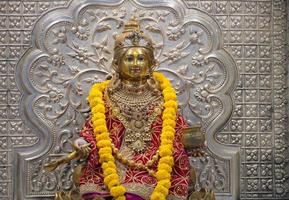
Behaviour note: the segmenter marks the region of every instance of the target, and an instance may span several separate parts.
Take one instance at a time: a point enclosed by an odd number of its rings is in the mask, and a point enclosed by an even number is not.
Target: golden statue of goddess
[[[94,84],[89,93],[88,100],[91,110],[91,117],[87,120],[80,133],[81,138],[76,140],[74,145],[76,150],[67,157],[48,163],[45,168],[53,171],[57,166],[74,158],[85,160],[84,164],[76,171],[75,182],[78,186],[81,198],[87,200],[105,199],[126,200],[157,200],[166,199],[184,200],[189,198],[189,185],[194,183],[190,175],[191,169],[187,153],[182,142],[182,135],[188,127],[182,116],[178,114],[177,96],[169,80],[161,73],[153,72],[156,65],[153,44],[150,38],[141,31],[138,21],[133,17],[125,26],[123,32],[115,37],[114,58],[112,65],[115,72],[111,80]],[[214,199],[213,193],[205,190],[194,192],[194,186],[190,199]],[[58,192],[55,199],[73,199],[72,197],[64,193]],[[201,138],[201,143],[205,141]]]

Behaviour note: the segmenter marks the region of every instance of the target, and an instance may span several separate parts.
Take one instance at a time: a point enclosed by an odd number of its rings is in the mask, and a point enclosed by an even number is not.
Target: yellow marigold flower
[[[92,116],[91,120],[93,121],[99,119],[105,119],[105,117],[106,117],[104,113],[96,113]]]
[[[118,196],[120,197],[116,197],[115,200],[126,200],[126,197],[124,196]]]
[[[89,97],[89,101],[93,99],[91,98],[93,98],[97,97],[102,98],[103,94],[102,92],[97,89],[92,88],[92,90],[90,90]]]
[[[154,79],[155,77],[158,81],[162,81],[160,80],[164,79],[164,75],[161,73],[157,72],[153,72],[153,73]]]
[[[160,85],[164,85],[163,84],[171,86],[169,85],[171,84],[169,80],[163,77],[159,76],[159,78],[157,78],[158,81]],[[161,89],[164,89],[166,87],[161,87]]]
[[[156,178],[157,180],[170,179],[171,178],[171,174],[167,171],[162,169],[160,171],[159,169],[156,173]]]
[[[159,161],[159,163],[165,163],[171,166],[173,166],[174,162],[174,160],[172,156],[164,156],[166,157],[161,157]]]
[[[155,191],[154,191],[151,196],[151,200],[166,200],[166,196],[163,194],[159,192]]]
[[[161,141],[161,145],[173,145],[173,141],[165,138],[162,138]]]
[[[96,119],[98,120],[93,120],[93,126],[95,127],[103,125],[106,125],[106,123],[105,119]]]
[[[102,98],[98,97],[96,97],[92,98],[89,102],[91,107],[93,107],[97,105],[98,104],[104,104],[104,100],[103,102]]]
[[[159,150],[160,154],[160,156],[168,156],[172,155],[172,151],[168,149],[162,149],[164,150]]]
[[[155,186],[155,191],[160,193],[164,195],[165,196],[167,196],[169,192],[169,188],[164,187],[163,185],[157,184],[156,188]]]
[[[99,83],[95,83],[97,84],[93,84],[90,90],[90,94],[91,93],[94,91],[99,91]]]
[[[160,150],[165,149],[173,151],[173,144],[161,144],[159,151]]]
[[[172,108],[177,109],[178,105],[176,101],[168,100],[170,101],[165,102],[164,105],[165,108]]]
[[[115,179],[114,179],[110,181],[107,186],[108,186],[109,190],[113,189],[112,188],[117,186],[120,185],[120,184],[119,180]]]
[[[168,131],[164,130],[163,130],[161,135],[165,137],[167,137],[172,140],[174,139],[175,131],[167,130]]]
[[[176,94],[174,93],[176,93],[172,86],[164,88],[162,92],[165,97],[167,94],[175,94],[175,98],[176,98]],[[176,101],[175,99],[174,101]]]
[[[105,107],[106,106],[99,104],[95,106],[91,109],[92,114],[99,113],[105,113]]]
[[[111,147],[111,141],[109,140],[101,140],[96,143],[96,144],[98,148],[109,147]]]
[[[163,114],[162,117],[163,120],[170,119],[175,121],[176,119],[176,115],[174,115],[170,113],[165,113],[167,114]]]
[[[162,180],[158,181],[158,182],[159,185],[163,185],[164,187],[169,188],[171,187],[171,183],[169,179],[164,179],[166,180]]]
[[[172,140],[174,139],[174,132],[170,131],[163,131],[161,135],[161,140],[165,139]]]
[[[167,77],[166,78],[164,74],[161,75],[161,80],[164,82],[169,82],[170,84],[170,81]]]
[[[116,166],[114,162],[110,161],[102,163],[102,169],[105,170],[109,168],[113,168],[116,169]]]
[[[164,82],[160,84],[161,89],[164,89],[169,87],[170,85],[170,83],[168,82]]]
[[[169,119],[167,119],[163,121],[163,126],[170,126],[174,128],[176,124],[176,121]]]
[[[104,133],[104,132],[108,132],[107,127],[105,125],[101,125],[93,128],[95,134]]]
[[[99,154],[99,162],[102,163],[103,162],[114,161],[114,156],[113,158],[112,154]]]
[[[169,126],[163,126],[162,131],[162,132],[165,131],[170,131],[175,132],[175,129],[173,127]]]
[[[159,149],[159,155],[162,157],[167,156],[171,156],[173,151],[173,145],[169,145],[168,144],[164,145],[161,145]]]
[[[169,173],[173,172],[172,171],[172,167],[166,163],[162,163],[158,164],[158,170],[164,170],[168,172]]]
[[[106,176],[110,175],[111,174],[116,174],[117,172],[115,168],[113,167],[108,167],[110,168],[105,168],[103,171],[103,175]]]
[[[176,101],[177,100],[177,96],[176,96],[175,92],[168,92],[163,95],[164,96],[164,100],[167,101],[171,100]]]
[[[101,132],[103,133],[99,134],[95,137],[96,139],[96,141],[105,140],[110,140],[109,133],[107,132]]]
[[[109,81],[105,81],[99,84],[98,86],[99,90],[103,91],[107,86],[108,85],[110,81],[108,80]]]
[[[113,197],[116,197],[124,195],[126,191],[125,187],[121,185],[114,187],[111,188],[110,192]]]
[[[172,108],[167,108],[163,111],[163,115],[168,114],[176,115],[176,109]]]
[[[113,174],[111,174],[109,175],[104,178],[104,182],[107,186],[109,182],[113,180],[118,180],[119,178],[117,174],[115,173]]]
[[[112,151],[111,147],[103,147],[99,149],[99,154],[111,154],[112,152]]]

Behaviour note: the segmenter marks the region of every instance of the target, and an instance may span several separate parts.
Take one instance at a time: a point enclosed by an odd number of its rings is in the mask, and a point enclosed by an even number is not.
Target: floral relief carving
[[[9,2],[8,5],[8,10],[10,13],[14,13],[17,14],[15,13],[19,14],[20,12],[20,7],[21,9],[20,4],[20,2]]]
[[[222,13],[226,13],[226,11],[228,3],[227,1],[221,1],[219,2],[215,2],[216,10],[216,11],[218,14]]]
[[[201,3],[201,7],[206,11],[209,13],[212,12],[213,8],[213,3],[210,1],[204,1],[202,2]]]
[[[257,2],[245,2],[245,12],[249,14],[256,14],[257,10]]]
[[[242,17],[240,16],[235,16],[231,18],[231,28],[234,29],[238,29],[242,28]]]
[[[104,74],[112,73],[110,66],[112,51],[111,46],[114,46],[108,36],[112,34],[114,23],[120,27],[129,16],[123,9],[121,12],[106,10],[101,11],[92,9],[82,10],[82,15],[78,21],[70,24],[57,24],[47,31],[44,44],[49,52],[48,58],[41,61],[31,69],[36,72],[31,72],[33,77],[31,81],[38,87],[45,84],[45,92],[56,93],[50,84],[61,84],[65,86],[63,89],[59,89],[60,96],[66,96],[63,90],[73,86],[69,92],[80,96],[79,102],[74,106],[79,106],[87,109],[82,83],[76,79],[82,75],[84,67],[91,71],[98,71],[102,70]],[[189,92],[187,88],[192,86],[192,84],[201,86],[196,88],[194,94],[191,98],[187,98],[186,102],[181,102],[182,107],[189,106],[188,109],[196,115],[202,118],[209,118],[213,111],[208,98],[214,89],[220,88],[225,80],[224,73],[227,73],[222,68],[222,64],[206,56],[206,52],[210,49],[211,39],[207,30],[193,23],[188,22],[171,25],[166,23],[166,18],[172,15],[167,11],[159,11],[155,13],[139,10],[138,15],[139,19],[149,33],[158,35],[162,39],[157,42],[155,41],[156,55],[159,61],[159,70],[172,75],[176,81],[175,86],[181,94]],[[102,79],[95,77],[94,79],[86,78],[83,81],[88,84]],[[199,102],[205,106],[208,111],[198,109],[199,105],[194,102]],[[65,110],[69,105],[62,100],[63,105],[60,109]],[[167,27],[168,31],[166,35],[162,27]],[[76,85],[72,84],[72,76],[74,76]],[[182,37],[187,34],[189,36],[187,41]],[[177,63],[181,61],[189,64],[181,65]],[[172,69],[162,67],[174,65]],[[176,46],[167,50],[166,46]],[[66,75],[60,73],[63,69],[66,73]],[[52,112],[54,111],[47,108],[46,111]],[[215,101],[217,107],[220,101]],[[57,97],[58,102],[62,101]],[[134,8],[133,13],[137,13]],[[190,99],[195,96],[195,100]],[[63,114],[60,110],[58,114]],[[68,64],[73,62],[77,64]],[[93,40],[97,37],[97,41]]]
[[[226,191],[227,185],[226,186],[225,176],[227,175],[224,168],[218,167],[224,165],[222,164],[223,160],[215,159],[210,156],[204,156],[206,157],[198,158],[193,158],[191,161],[192,165],[195,167],[198,180],[197,183],[196,188],[206,187],[207,188],[215,188],[219,191]]]
[[[272,7],[272,3],[270,2],[260,2],[258,3],[259,5],[258,4],[259,9],[259,13],[262,14],[270,14],[271,12]]]
[[[248,179],[247,186],[247,190],[250,191],[258,191],[259,185],[259,181],[255,179]]]
[[[245,36],[244,40],[246,41],[244,42],[252,43],[256,43],[257,41],[257,31],[244,31]]]
[[[246,141],[245,144],[247,147],[254,147],[258,145],[258,136],[255,134],[247,134],[245,138]]]
[[[86,99],[88,90],[93,83],[103,81],[113,73],[111,66],[113,53],[113,36],[122,30],[124,23],[132,16],[136,16],[145,32],[153,38],[155,50],[155,55],[159,65],[155,68],[169,77],[178,93],[179,99],[180,111],[187,119],[190,124],[201,121],[210,138],[208,144],[213,146],[215,130],[224,124],[232,111],[232,101],[231,94],[234,87],[237,75],[236,65],[232,58],[223,48],[219,27],[215,21],[205,13],[196,10],[196,14],[187,16],[180,11],[184,6],[160,6],[152,11],[153,6],[139,1],[126,1],[113,4],[98,5],[95,0],[79,8],[77,1],[72,1],[70,7],[64,8],[49,12],[40,19],[35,26],[35,17],[22,17],[24,27],[28,29],[33,26],[36,31],[32,33],[32,48],[25,53],[20,62],[23,67],[17,72],[23,88],[24,97],[22,103],[27,102],[34,115],[33,121],[37,124],[44,124],[49,129],[45,131],[42,125],[38,127],[43,133],[42,137],[46,137],[49,142],[45,149],[46,154],[28,162],[31,170],[27,176],[29,185],[28,194],[33,196],[42,193],[49,195],[61,185],[59,176],[63,174],[66,190],[71,187],[70,175],[72,166],[64,169],[60,169],[54,174],[41,171],[42,163],[71,151],[70,141],[76,138],[83,122],[89,114],[89,110]],[[225,172],[229,166],[230,159],[225,160],[213,157],[201,162],[206,169],[211,172],[210,177],[212,182],[208,185],[222,192],[230,192],[232,186],[227,184],[232,177]],[[243,120],[231,124],[231,129],[236,131],[243,130]],[[39,2],[38,8],[42,13],[49,8],[51,4]],[[237,135],[229,139],[239,146],[243,136]],[[205,184],[206,174],[200,167],[201,181]],[[213,8],[211,3],[202,2],[204,7],[209,11]],[[241,19],[236,18],[235,28],[242,26]],[[242,33],[236,31],[235,41],[239,41]],[[28,44],[30,38],[29,33],[23,33]],[[26,12],[32,12],[28,3],[26,4]],[[10,26],[17,27],[17,19]],[[224,7],[220,5],[220,13]],[[49,18],[50,14],[56,19]],[[235,53],[240,53],[238,48]],[[17,138],[13,139],[17,144]]]
[[[256,164],[248,164],[247,167],[246,172],[247,176],[251,177],[258,176],[258,165]]]
[[[24,13],[33,14],[35,13],[35,9],[36,7],[35,3],[31,2],[25,2],[24,4],[23,2],[24,12]]]
[[[241,2],[235,1],[237,2],[230,2],[231,12],[231,13],[235,14],[244,12],[243,11],[243,9],[242,2]]]

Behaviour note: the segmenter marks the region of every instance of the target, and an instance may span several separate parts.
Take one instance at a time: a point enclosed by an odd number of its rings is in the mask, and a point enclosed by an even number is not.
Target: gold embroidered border
[[[136,183],[130,183],[126,184],[123,184],[128,192],[134,194],[136,194],[142,197],[143,199],[148,200],[152,193],[154,188],[149,185]],[[106,193],[110,192],[96,184],[92,183],[87,183],[85,184],[80,186],[80,194],[83,195],[83,194],[96,192],[101,193]],[[171,194],[170,194],[167,196],[167,200],[186,200],[186,197],[179,196]]]

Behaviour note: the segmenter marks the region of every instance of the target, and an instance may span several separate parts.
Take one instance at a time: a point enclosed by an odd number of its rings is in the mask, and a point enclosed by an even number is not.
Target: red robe
[[[83,198],[86,199],[97,197],[103,197],[110,196],[109,192],[103,182],[103,175],[100,163],[98,157],[98,152],[92,126],[91,120],[87,120],[80,134],[86,141],[90,143],[92,150],[89,156],[82,176],[80,180],[80,193],[83,194]],[[182,116],[178,115],[175,129],[174,150],[173,156],[174,158],[174,163],[171,181],[171,187],[167,199],[186,199],[188,195],[189,171],[189,160],[181,141],[181,136],[183,128],[188,126],[187,125]],[[127,167],[117,162],[118,169],[117,170],[121,178],[122,184],[126,189],[127,193],[137,195],[143,199],[150,199],[151,194],[157,182],[155,178],[151,176],[145,171]],[[152,123],[151,130],[152,137],[150,146],[144,153],[133,155],[133,160],[146,164],[152,157],[158,149],[160,144],[160,136],[162,128],[162,119],[159,115],[153,124]],[[112,141],[117,148],[120,148],[125,131],[125,129],[121,122],[113,115],[107,105],[106,114],[106,122]],[[157,167],[157,163],[156,161],[152,168],[156,171]]]

